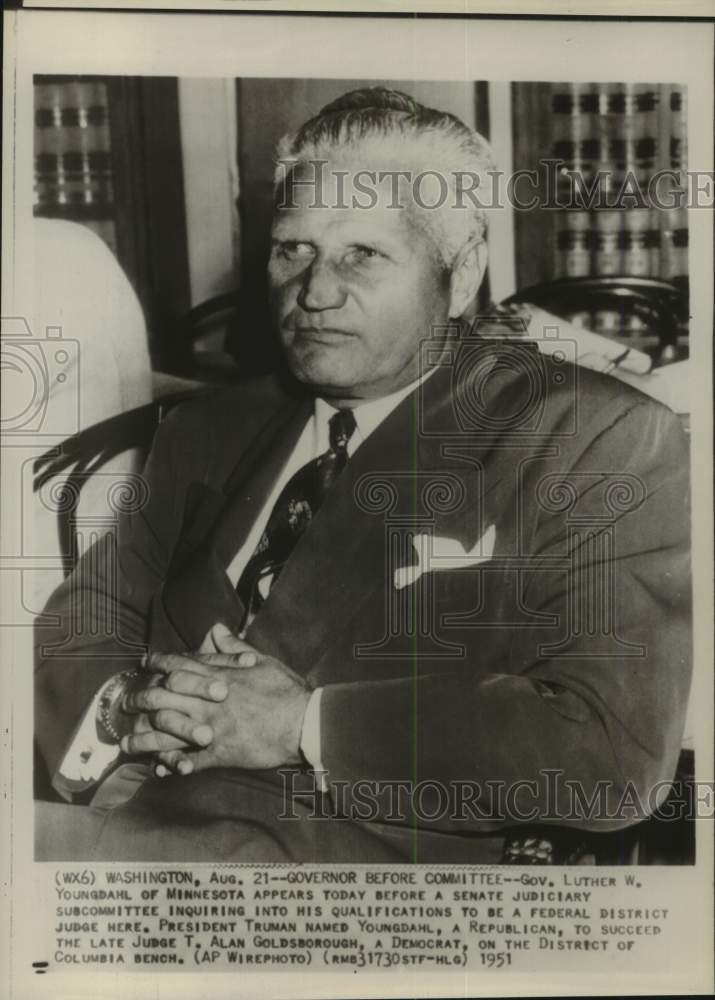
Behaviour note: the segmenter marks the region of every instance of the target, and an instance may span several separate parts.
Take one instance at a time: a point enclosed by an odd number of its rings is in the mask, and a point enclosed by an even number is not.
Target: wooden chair
[[[648,353],[656,366],[683,359],[687,353],[688,294],[685,287],[658,279],[623,276],[564,278],[523,289],[506,299],[505,303],[531,303],[558,316]]]

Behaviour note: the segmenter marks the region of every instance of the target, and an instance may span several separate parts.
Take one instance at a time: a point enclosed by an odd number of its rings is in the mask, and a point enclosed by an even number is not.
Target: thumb
[[[216,646],[213,639],[213,629],[217,626],[214,626],[208,630],[197,652],[200,654],[216,653]]]
[[[220,652],[234,652],[242,650],[246,644],[235,635],[228,626],[221,622],[216,622],[209,631],[209,636],[216,650]]]
[[[256,663],[256,652],[254,648],[243,640],[234,635],[228,627],[222,623],[217,623],[211,630],[211,638],[217,652],[225,654],[250,654],[253,658],[249,663],[250,656],[246,655],[240,665],[248,666]]]

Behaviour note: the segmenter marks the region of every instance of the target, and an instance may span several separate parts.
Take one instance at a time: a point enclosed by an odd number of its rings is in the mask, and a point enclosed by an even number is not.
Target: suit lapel
[[[249,642],[285,661],[302,674],[310,671],[327,647],[338,638],[366,600],[392,586],[392,570],[387,551],[388,523],[393,543],[405,551],[409,550],[409,537],[418,522],[427,527],[436,520],[427,498],[429,484],[446,483],[464,487],[462,495],[455,495],[454,526],[465,524],[465,509],[480,492],[474,487],[479,475],[468,464],[450,463],[459,467],[458,476],[445,471],[440,449],[445,427],[433,438],[420,437],[421,418],[441,422],[445,406],[451,413],[448,372],[437,372],[416,392],[407,397],[361,445],[325,499],[309,530],[302,536],[262,608],[246,634]],[[401,522],[404,526],[400,541],[394,528]]]
[[[183,528],[162,593],[163,611],[188,649],[197,650],[210,627],[219,620],[235,631],[239,631],[244,609],[226,573],[227,566],[244,541],[264,503],[283,465],[293,449],[310,413],[311,401],[291,400],[272,417],[248,447],[221,490],[197,483],[188,489]]]
[[[454,404],[454,364],[436,372],[396,408],[357,451],[327,497],[306,534],[300,540],[247,634],[248,641],[288,663],[301,673],[309,673],[331,645],[339,640],[367,600],[375,598],[376,588],[384,604],[393,589],[392,560],[396,544],[400,560],[409,559],[412,534],[423,530],[458,540],[470,551],[486,531],[487,497],[500,486],[504,470],[492,455],[503,434],[488,418],[504,407],[511,413],[515,403],[509,398],[519,380],[509,369],[485,383],[480,401],[486,417],[483,428],[461,425]],[[466,345],[470,370],[477,364],[487,371],[509,345],[483,341]],[[393,554],[387,552],[388,520],[392,531]],[[369,620],[364,631],[374,632],[381,623]],[[390,504],[380,510],[380,499],[390,497]],[[484,472],[488,462],[490,473],[488,480]]]
[[[296,445],[312,412],[313,403],[309,397],[292,401],[275,416],[252,444],[225,484],[224,493],[227,499],[224,509],[209,543],[216,548],[223,567],[227,568],[253,526],[273,487],[277,478]]]
[[[485,498],[498,484],[498,474],[485,481],[484,466],[501,435],[499,429],[476,434],[461,427],[454,407],[454,365],[434,373],[416,392],[405,398],[357,451],[319,510],[308,532],[300,539],[267,600],[249,628],[247,638],[261,650],[285,660],[302,673],[308,672],[378,586],[392,587],[386,550],[387,522],[402,519],[406,534],[423,529],[457,539],[470,551],[488,527],[484,521]],[[165,585],[164,603],[167,614],[189,648],[197,648],[211,625],[220,620],[237,630],[245,610],[224,572],[251,529],[280,471],[295,446],[313,407],[310,399],[292,399],[271,418],[240,459],[220,493],[204,488],[187,527],[188,541],[203,539],[176,577]],[[498,412],[516,382],[508,372],[506,377],[487,379],[482,404],[487,412]],[[430,482],[456,494],[449,503],[429,503],[425,491]],[[480,353],[480,365],[491,351],[504,352],[504,345],[485,342],[467,347]],[[393,503],[380,510],[380,492]]]

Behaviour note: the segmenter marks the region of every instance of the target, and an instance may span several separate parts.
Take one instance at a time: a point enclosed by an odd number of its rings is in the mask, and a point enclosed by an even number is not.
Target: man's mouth
[[[293,333],[297,339],[314,341],[318,343],[331,344],[340,343],[346,339],[354,337],[355,334],[342,329],[329,327],[301,327],[293,327]]]

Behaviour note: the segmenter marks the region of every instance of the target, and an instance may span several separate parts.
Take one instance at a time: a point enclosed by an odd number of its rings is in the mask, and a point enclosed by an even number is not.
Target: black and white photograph
[[[288,16],[24,12],[14,15],[30,41],[17,43],[18,78],[4,163],[8,273],[2,318],[2,631],[13,661],[12,796],[25,803],[15,842],[49,929],[28,973],[166,972],[267,972],[379,975],[390,996],[446,995],[448,975],[492,977],[469,989],[530,993],[519,975],[586,968],[599,978],[570,981],[566,993],[692,992],[712,974],[712,552],[712,85],[713,23]],[[289,995],[266,979],[264,995]]]

